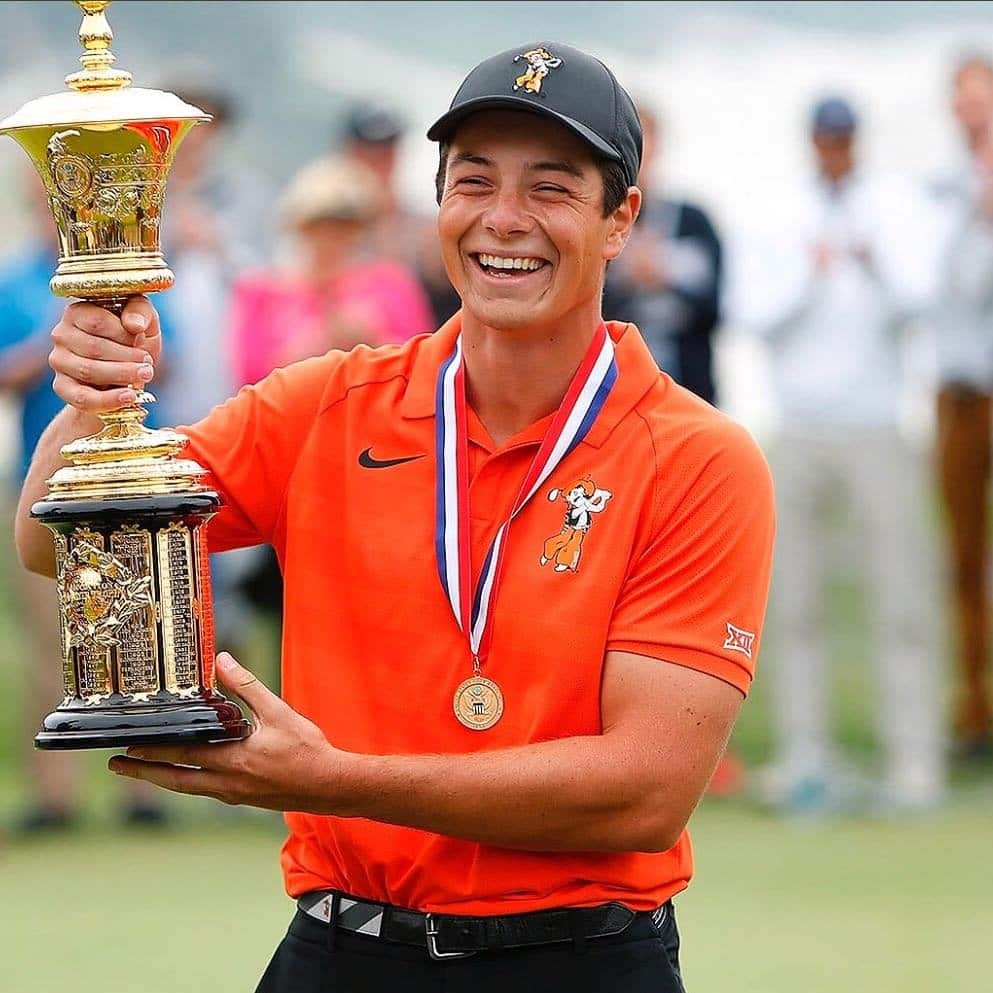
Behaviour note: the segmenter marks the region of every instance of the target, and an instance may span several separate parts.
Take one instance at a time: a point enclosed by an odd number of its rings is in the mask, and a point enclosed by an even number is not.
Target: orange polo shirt
[[[765,461],[748,432],[662,375],[633,325],[607,325],[616,345],[617,381],[589,433],[511,524],[503,580],[494,608],[492,644],[483,670],[501,686],[507,706],[499,723],[485,733],[464,728],[451,711],[454,690],[472,671],[470,653],[441,587],[435,557],[435,385],[439,366],[450,353],[460,326],[458,316],[438,331],[397,346],[330,353],[275,372],[188,428],[192,457],[208,468],[227,505],[208,526],[212,551],[268,542],[276,549],[286,579],[282,695],[342,749],[369,754],[466,753],[601,732],[600,687],[605,651],[623,650],[703,671],[746,692],[752,677],[766,602],[774,526],[771,481]],[[524,852],[367,820],[290,813],[282,863],[289,895],[327,888],[418,910],[462,914],[497,914],[619,901],[635,909],[652,909],[686,886],[693,866],[688,835],[666,853]],[[498,447],[469,412],[471,535],[474,581],[497,528],[505,520],[550,418],[540,421]],[[565,498],[591,485],[611,494],[601,509],[583,514]],[[359,456],[368,451],[373,462],[410,461],[364,467]]]

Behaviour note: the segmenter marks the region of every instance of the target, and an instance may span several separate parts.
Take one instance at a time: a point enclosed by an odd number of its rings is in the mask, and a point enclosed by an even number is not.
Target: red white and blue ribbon
[[[528,470],[508,519],[500,526],[487,553],[474,594],[471,588],[467,412],[463,355],[461,335],[439,371],[436,387],[436,551],[440,580],[461,630],[467,635],[474,662],[485,657],[493,606],[502,575],[507,531],[510,524],[557,467],[587,435],[618,376],[613,345],[605,325],[601,324],[576,372]]]

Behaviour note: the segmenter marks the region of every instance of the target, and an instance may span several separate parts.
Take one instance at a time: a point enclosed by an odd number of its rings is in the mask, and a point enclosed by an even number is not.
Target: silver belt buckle
[[[438,961],[450,959],[457,959],[469,957],[475,954],[475,951],[459,952],[445,952],[438,949],[437,944],[437,930],[433,913],[425,915],[425,923],[428,953],[432,959]]]

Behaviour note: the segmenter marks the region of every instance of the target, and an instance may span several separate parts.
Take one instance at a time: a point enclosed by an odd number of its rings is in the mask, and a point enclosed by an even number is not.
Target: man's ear
[[[610,261],[618,257],[621,253],[627,241],[641,208],[643,198],[641,190],[636,186],[630,186],[627,191],[625,198],[610,217],[611,228],[604,246],[604,259]]]

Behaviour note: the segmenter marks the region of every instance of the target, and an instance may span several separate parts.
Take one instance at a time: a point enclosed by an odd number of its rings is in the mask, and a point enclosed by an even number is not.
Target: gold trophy
[[[245,737],[251,729],[238,707],[215,690],[212,599],[204,525],[221,505],[218,495],[201,484],[207,470],[178,456],[189,441],[175,431],[144,428],[150,394],[138,389],[136,403],[101,415],[103,430],[62,448],[67,465],[48,479],[49,493],[30,513],[54,532],[65,699],[44,721],[34,743],[41,749],[74,749],[185,741],[220,741]],[[55,294],[88,300],[119,313],[129,295],[167,290],[175,280],[160,251],[159,227],[167,173],[180,143],[193,126],[210,118],[171,93],[132,87],[130,74],[113,67],[112,34],[104,13],[110,0],[73,0],[84,14],[80,32],[82,70],[65,78],[70,90],[33,100],[0,124],[0,133],[10,134],[28,153],[42,178],[59,234],[59,264],[50,285]]]

